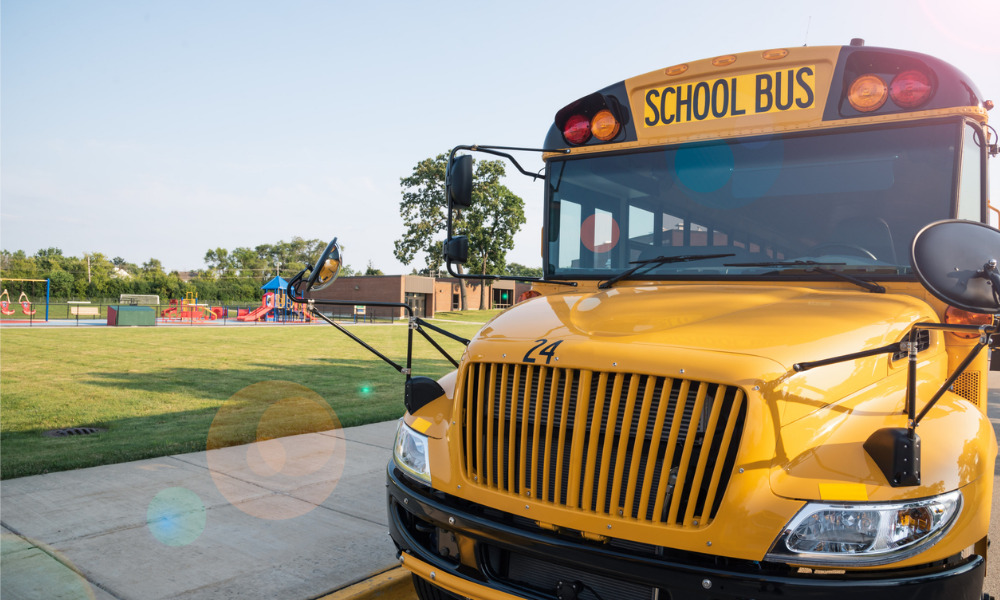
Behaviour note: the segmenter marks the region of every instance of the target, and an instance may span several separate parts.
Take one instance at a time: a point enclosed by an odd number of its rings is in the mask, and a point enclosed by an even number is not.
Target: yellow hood
[[[622,287],[591,293],[567,293],[545,296],[528,301],[499,316],[480,333],[483,340],[496,340],[502,330],[504,340],[522,339],[529,342],[537,339],[603,342],[615,344],[653,344],[660,348],[718,352],[766,358],[790,370],[792,364],[860,351],[898,341],[913,323],[937,318],[927,304],[910,296],[795,287],[674,285]]]

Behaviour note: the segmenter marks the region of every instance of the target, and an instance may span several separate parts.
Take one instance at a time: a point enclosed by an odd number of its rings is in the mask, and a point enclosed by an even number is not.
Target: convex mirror
[[[309,291],[319,291],[329,286],[338,276],[343,263],[342,258],[342,252],[343,248],[339,245],[336,237],[334,237],[317,260],[310,274],[308,281],[308,287]]]
[[[1000,231],[984,224],[972,221],[948,220],[930,224],[915,235],[911,251],[911,265],[918,279],[935,297],[953,306],[971,312],[993,314],[1000,313],[1000,271],[997,266],[1000,259]]]

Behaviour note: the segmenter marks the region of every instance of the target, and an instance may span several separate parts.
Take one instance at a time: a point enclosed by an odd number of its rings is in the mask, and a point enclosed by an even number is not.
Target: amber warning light
[[[909,110],[917,108],[924,104],[932,95],[934,88],[929,77],[923,72],[911,69],[902,72],[896,75],[888,85],[880,75],[870,73],[859,76],[851,83],[848,93],[848,101],[853,108],[860,112],[873,112],[883,107],[887,99],[891,99],[897,107]]]

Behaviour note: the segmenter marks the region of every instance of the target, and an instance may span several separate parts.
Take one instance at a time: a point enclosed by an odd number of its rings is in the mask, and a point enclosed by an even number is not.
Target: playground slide
[[[238,321],[257,321],[265,318],[274,307],[264,305],[247,314],[238,317]]]

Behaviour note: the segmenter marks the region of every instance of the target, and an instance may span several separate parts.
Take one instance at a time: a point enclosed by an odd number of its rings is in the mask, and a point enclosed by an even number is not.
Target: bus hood
[[[645,346],[647,352],[657,353],[656,349],[711,352],[768,359],[787,372],[794,363],[821,359],[866,350],[899,341],[913,323],[937,319],[931,307],[922,301],[906,295],[878,294],[849,290],[818,290],[810,288],[742,285],[674,285],[621,287],[601,291],[554,294],[529,300],[500,315],[481,331],[480,340],[522,340],[532,346],[537,340],[564,341],[565,351],[576,342],[603,342],[613,345]],[[603,353],[597,347],[590,347],[595,356]],[[537,357],[528,352],[525,356],[532,363]]]

